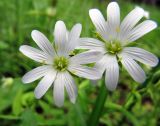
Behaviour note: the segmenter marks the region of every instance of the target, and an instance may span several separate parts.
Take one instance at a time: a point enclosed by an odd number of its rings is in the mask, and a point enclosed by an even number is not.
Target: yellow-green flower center
[[[109,52],[111,54],[116,54],[122,50],[122,47],[120,42],[116,41],[111,41],[113,42],[106,42],[105,44],[107,52]]]
[[[62,56],[60,57],[58,57],[54,58],[53,66],[56,70],[60,71],[64,71],[67,70],[69,62],[68,59]]]
[[[120,42],[117,40],[113,40],[109,42],[104,39],[103,38],[99,33],[96,33],[97,38],[98,38],[104,42],[105,44],[106,51],[111,54],[114,55],[120,52],[121,50],[122,52],[123,46],[122,48],[121,42]],[[120,30],[120,29],[118,26],[116,29],[116,32],[119,32]]]

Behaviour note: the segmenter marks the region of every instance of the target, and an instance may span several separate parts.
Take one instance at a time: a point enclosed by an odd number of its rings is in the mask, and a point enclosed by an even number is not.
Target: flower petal
[[[31,35],[33,39],[40,48],[46,53],[52,56],[54,56],[54,50],[52,45],[48,39],[47,39],[45,35],[37,30],[33,30],[31,34]]]
[[[123,52],[129,55],[130,58],[131,56],[131,58],[136,60],[145,64],[153,67],[157,65],[159,61],[157,57],[151,53],[143,49],[135,47],[128,47],[124,48]]]
[[[143,22],[138,25],[134,28],[133,28],[129,34],[129,36],[128,41],[131,42],[132,42],[138,39],[149,32],[156,28],[157,26],[156,22],[149,20],[147,20]]]
[[[111,91],[115,90],[117,86],[119,77],[119,68],[118,63],[116,57],[117,56],[110,56],[108,55],[106,63],[106,67],[105,80],[106,87]]]
[[[108,40],[107,32],[108,34],[107,26],[106,22],[103,16],[99,10],[97,9],[90,9],[89,11],[89,15],[92,21],[95,26],[98,33],[100,33],[100,34],[104,39]]]
[[[128,72],[131,76],[136,82],[143,83],[145,81],[146,77],[145,72],[143,70],[134,60],[123,54],[122,56],[122,60],[121,61],[123,65]]]
[[[107,10],[107,20],[108,26],[110,30],[108,31],[110,31],[110,35],[113,35],[111,36],[109,37],[113,39],[117,38],[117,34],[119,34],[120,24],[120,13],[119,4],[118,6],[117,2],[112,2],[108,5]]]
[[[55,44],[56,50],[59,55],[63,55],[67,53],[66,52],[67,41],[68,35],[67,37],[68,33],[66,32],[68,32],[66,28],[66,26],[63,21],[57,21],[55,25],[54,34]]]
[[[102,42],[96,39],[92,38],[80,38],[78,44],[79,42],[79,46],[76,48],[81,49],[88,49],[93,50],[100,51],[104,53],[105,53],[105,47],[104,49],[105,45],[103,42]]]
[[[104,55],[98,62],[97,61],[94,67],[100,70],[101,74],[103,74],[106,68],[106,63],[108,60],[108,55]]]
[[[22,78],[22,82],[25,83],[29,83],[34,81],[46,75],[47,73],[52,67],[48,65],[45,65],[38,67],[26,73]]]
[[[85,64],[94,63],[101,59],[102,57],[102,53],[98,51],[88,51],[81,53],[74,56],[70,58],[70,63],[73,64]]]
[[[44,77],[39,83],[37,87],[36,87],[34,92],[37,99],[40,99],[47,91],[53,83],[55,79],[56,75],[56,71],[54,71],[53,69],[49,71],[45,77],[44,75]]]
[[[34,60],[35,61],[43,63],[52,64],[52,62],[53,58],[49,55],[48,54],[37,49],[30,46],[24,45],[22,45],[22,47],[21,45],[19,49],[20,51],[21,52],[26,56]]]
[[[96,80],[101,78],[101,74],[99,70],[96,68],[91,68],[86,66],[78,65],[70,65],[68,69],[69,69],[70,72],[80,77],[87,78],[87,79]]]
[[[120,40],[125,41],[127,37],[128,33],[140,20],[143,16],[144,14],[144,10],[141,8],[136,8],[130,12],[124,19],[121,24],[120,28],[121,30],[120,35],[121,33],[120,38],[121,36]]]
[[[65,78],[64,73],[59,72],[57,75],[56,79],[54,83],[54,91],[53,92],[55,104],[59,107],[63,106],[64,102],[64,90],[65,80],[64,82]]]
[[[78,40],[80,36],[82,28],[82,25],[80,24],[76,24],[76,26],[75,24],[71,30],[71,32],[69,32],[68,39],[68,43],[66,45],[66,49],[67,53],[68,53],[73,50],[75,49],[75,48],[78,44]]]
[[[75,103],[77,95],[77,88],[75,84],[74,80],[71,75],[67,72],[64,73],[65,79],[64,77],[64,82],[66,89],[67,92],[69,96],[71,102],[74,103]]]

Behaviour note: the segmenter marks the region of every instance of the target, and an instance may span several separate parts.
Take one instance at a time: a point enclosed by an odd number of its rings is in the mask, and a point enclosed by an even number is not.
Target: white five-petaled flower
[[[65,24],[61,21],[57,21],[55,25],[54,34],[54,42],[55,40],[54,46],[50,43],[48,39],[40,32],[36,30],[32,31],[31,35],[33,39],[39,47],[41,49],[38,49],[31,47],[27,45],[23,45],[20,47],[20,51],[25,55],[35,61],[42,63],[43,65],[32,70],[27,73],[23,76],[22,81],[25,83],[29,83],[34,81],[42,77],[43,77],[34,91],[36,98],[41,98],[47,91],[51,86],[53,83],[53,92],[55,103],[59,107],[63,105],[64,99],[64,90],[65,88],[67,92],[72,103],[75,103],[76,98],[77,94],[77,88],[74,81],[73,76],[72,78],[71,73],[76,75],[80,77],[83,77],[89,79],[97,79],[101,77],[99,71],[95,68],[91,68],[83,65],[95,62],[101,58],[101,53],[96,51],[89,51],[72,56],[70,56],[70,53],[74,50],[77,45],[78,40],[81,32],[81,24],[77,24],[72,28],[70,32],[68,31],[67,30]]]
[[[107,88],[112,91],[113,89],[114,91],[117,86],[119,75],[119,64],[117,63],[121,63],[136,82],[142,83],[145,81],[146,77],[145,73],[143,70],[136,61],[138,61],[147,65],[152,66],[156,66],[158,62],[158,58],[149,52],[137,47],[127,47],[131,43],[138,39],[147,33],[151,31],[157,27],[157,25],[154,21],[148,20],[144,21],[141,23],[137,24],[144,15],[144,10],[140,8],[136,8],[129,13],[120,24],[120,11],[119,6],[116,2],[112,2],[108,5],[107,10],[107,21],[106,21],[101,13],[98,9],[91,9],[89,12],[90,17],[92,21],[96,28],[98,34],[102,41],[96,39],[90,38],[81,38],[79,42],[80,43],[79,48],[94,50],[100,51],[104,54],[102,59],[96,63],[95,67],[98,67],[101,71],[102,75],[105,71],[105,80]]]

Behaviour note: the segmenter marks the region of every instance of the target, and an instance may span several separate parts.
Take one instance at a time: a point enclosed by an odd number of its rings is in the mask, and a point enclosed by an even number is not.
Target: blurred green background
[[[49,90],[42,99],[36,100],[33,93],[34,89],[38,83],[38,81],[31,84],[25,85],[21,82],[21,78],[25,73],[39,65],[23,55],[19,51],[19,45],[26,44],[36,47],[35,43],[31,38],[31,30],[36,29],[44,33],[49,38],[52,43],[53,39],[52,32],[53,34],[54,25],[57,20],[63,20],[66,24],[69,30],[76,23],[82,23],[83,27],[81,36],[84,37],[86,36],[95,37],[94,33],[95,29],[89,17],[88,12],[90,8],[99,8],[106,18],[106,7],[110,1],[104,0],[0,0],[0,126],[88,126],[86,123],[93,108],[99,90],[100,82],[99,82],[97,87],[88,80],[76,78],[77,85],[79,90],[76,104],[70,103],[67,94],[64,106],[62,108],[58,108],[54,105],[52,95],[52,89]],[[110,92],[107,99],[100,119],[99,126],[160,126],[160,83],[159,79],[160,75],[159,66],[153,69],[148,67],[144,67],[148,77],[147,82],[142,86],[134,82],[127,72],[122,67],[118,87],[116,91]],[[118,0],[121,10],[121,20],[128,13],[137,5],[142,7],[146,10],[150,12],[150,18],[160,24],[160,8],[156,2],[156,0],[151,0],[145,3],[146,0],[142,2],[125,0]],[[142,47],[147,50],[150,51],[160,57],[160,30],[158,27],[157,29],[143,37],[137,41],[137,46]]]

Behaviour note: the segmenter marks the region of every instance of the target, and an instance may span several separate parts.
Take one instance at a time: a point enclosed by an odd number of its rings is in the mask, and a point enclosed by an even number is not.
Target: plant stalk
[[[105,79],[103,79],[101,85],[98,96],[97,97],[95,104],[89,118],[88,122],[88,126],[98,126],[99,122],[99,120],[101,116],[104,106],[107,96],[108,92],[107,94],[107,90],[105,84]]]

